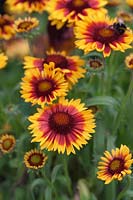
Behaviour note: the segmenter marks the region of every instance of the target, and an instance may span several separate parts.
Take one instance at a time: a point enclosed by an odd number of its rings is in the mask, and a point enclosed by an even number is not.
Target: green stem
[[[73,192],[72,191],[72,185],[71,180],[69,176],[68,168],[68,164],[67,159],[65,155],[63,155],[63,159],[64,171],[67,182],[68,190],[70,196],[72,197]]]
[[[127,184],[124,188],[118,195],[116,200],[121,200],[126,194],[126,193],[130,186],[130,178],[131,177],[127,176]]]
[[[107,83],[105,84],[107,84],[106,88],[104,89],[106,89],[106,93],[109,94],[110,94],[110,92],[112,84],[112,80],[114,73],[114,72],[116,68],[116,66],[114,62],[115,60],[115,52],[112,52],[111,56],[109,60],[108,66],[106,66],[107,70],[106,68],[107,72],[106,70],[107,74],[106,75],[107,81],[106,79]],[[105,88],[105,85],[104,86]]]
[[[46,175],[44,168],[42,172],[41,170],[42,174],[42,175],[44,179],[52,189],[55,195],[55,199],[58,199],[58,196],[55,188],[53,184]]]
[[[111,134],[115,135],[122,119],[126,104],[128,100],[132,93],[133,89],[133,73],[132,71],[131,78],[131,79],[127,93],[122,102],[120,110],[118,113],[114,123],[115,123],[113,127],[115,127],[113,129],[113,133]]]

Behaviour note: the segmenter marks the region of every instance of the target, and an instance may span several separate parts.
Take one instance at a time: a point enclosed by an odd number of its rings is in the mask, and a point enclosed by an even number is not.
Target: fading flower
[[[133,70],[133,53],[129,54],[125,59],[125,63],[127,68]]]
[[[48,158],[42,151],[35,149],[33,149],[25,153],[24,158],[24,162],[27,168],[34,169],[38,169],[44,167],[45,164]]]
[[[3,153],[8,153],[12,151],[16,143],[15,137],[12,135],[6,134],[2,134],[0,138],[0,148]]]
[[[99,57],[101,56],[94,55],[93,56],[89,56],[89,57],[86,64],[87,71],[88,73],[91,72],[95,73],[98,72],[102,71],[104,68],[104,62],[103,58]]]

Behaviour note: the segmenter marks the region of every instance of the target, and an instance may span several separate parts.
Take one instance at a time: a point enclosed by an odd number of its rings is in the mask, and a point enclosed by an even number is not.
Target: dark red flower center
[[[109,27],[103,27],[101,28],[96,28],[94,32],[94,41],[99,41],[99,42],[107,44],[112,42],[116,40],[117,40],[120,35],[118,34],[117,33],[113,28]]]
[[[14,5],[18,5],[17,4],[26,2],[29,3],[30,6],[33,2],[35,5],[35,2],[39,3],[37,2],[42,2],[43,4],[42,0],[17,0],[14,4]]]
[[[13,139],[8,138],[6,139],[2,142],[3,149],[5,150],[9,150],[12,146],[14,144],[12,140]]]
[[[39,166],[43,164],[44,157],[42,157],[44,156],[38,153],[33,153],[35,154],[30,155],[28,159],[29,164],[32,166]]]
[[[113,159],[109,165],[109,169],[108,167],[109,174],[110,172],[113,176],[115,173],[122,173],[120,172],[124,170],[124,161],[122,159],[116,158],[114,159]]]
[[[74,120],[72,116],[66,112],[55,112],[57,113],[53,113],[51,117],[49,118],[49,122],[51,129],[52,129],[56,132],[60,134],[64,134],[63,135],[71,132],[74,126]]]
[[[46,79],[44,80],[42,80],[37,83],[36,89],[36,93],[38,97],[43,96],[45,96],[51,93],[56,86],[56,85],[52,80]]]
[[[40,1],[41,2],[43,0],[18,0],[17,3],[23,2],[21,3],[26,2],[28,2],[30,4],[35,2],[39,2]]]
[[[69,10],[71,13],[71,11],[75,11],[77,13],[82,13],[82,12],[85,8],[89,8],[89,3],[85,0],[71,0],[70,2],[69,0],[66,6]]]
[[[55,54],[51,54],[53,55],[47,55],[46,59],[45,57],[45,61],[48,65],[49,62],[54,62],[55,63],[55,67],[58,67],[62,69],[65,68],[67,68],[68,62],[66,58],[64,57],[66,56]]]
[[[4,15],[3,18],[1,15],[0,20],[0,28],[3,26],[7,25],[11,25],[13,22],[5,18],[4,19]]]
[[[133,58],[129,61],[129,65],[133,65]]]
[[[29,21],[25,21],[21,22],[18,26],[18,29],[23,29],[27,30],[29,27],[33,25],[33,22]]]
[[[98,60],[90,60],[89,62],[89,66],[94,69],[100,68],[103,64],[101,64],[103,63]]]

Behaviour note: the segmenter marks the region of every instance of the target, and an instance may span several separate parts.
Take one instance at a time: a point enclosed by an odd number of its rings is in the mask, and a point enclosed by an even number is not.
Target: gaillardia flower
[[[125,59],[125,62],[126,66],[128,69],[132,69],[133,71],[133,53],[129,54]]]
[[[45,9],[45,5],[47,1],[48,0],[14,0],[10,1],[12,0],[7,0],[7,2],[9,9],[10,10],[14,12],[16,11],[27,12],[31,13],[32,12],[37,12],[42,13]]]
[[[14,147],[16,143],[15,137],[12,135],[6,134],[2,134],[0,138],[0,148],[3,153],[8,153],[13,150]]]
[[[96,50],[100,52],[103,52],[104,57],[109,56],[111,52],[111,50],[115,50],[124,52],[126,49],[131,48],[130,44],[133,40],[133,35],[131,30],[125,26],[125,29],[120,30],[119,26],[119,22],[115,19],[110,19],[107,15],[98,12],[94,15],[90,15],[86,17],[82,18],[84,19],[80,21],[79,20],[75,28],[75,33],[76,39],[77,39],[75,43],[78,48],[83,50],[86,54],[90,52],[91,51]]]
[[[87,71],[88,73],[91,72],[95,73],[98,72],[102,71],[104,68],[104,62],[103,58],[99,57],[101,56],[93,55],[95,56],[89,56],[89,57],[86,64]]]
[[[21,90],[22,91],[20,91],[22,95],[21,97],[25,99],[26,102],[30,102],[34,105],[35,104],[43,105],[46,103],[50,103],[58,97],[63,96],[65,96],[67,91],[68,91],[68,84],[65,80],[64,78],[64,74],[58,70],[54,69],[54,62],[53,64],[52,62],[48,64],[50,65],[44,64],[44,69],[45,70],[41,71],[38,69],[34,69],[28,70],[24,77],[23,79],[22,77]]]
[[[112,180],[116,179],[120,181],[121,181],[126,174],[131,174],[132,171],[129,169],[131,166],[133,162],[132,155],[129,150],[129,148],[125,145],[121,145],[121,147],[120,148],[112,149],[111,153],[107,151],[104,152],[105,157],[101,157],[101,160],[98,165],[99,165],[98,167],[99,171],[97,173],[98,177],[96,177],[102,180],[105,181],[105,184],[109,184]]]
[[[49,0],[49,1],[47,4],[46,9],[49,13],[49,20],[53,21],[52,22],[52,25],[57,25],[57,29],[61,28],[66,22],[70,24],[72,24],[76,21],[82,18],[82,16],[84,16],[91,12],[91,10],[95,10],[96,12],[100,11],[101,12],[106,12],[106,10],[101,7],[105,6],[107,3],[107,1],[105,0],[53,0]]]
[[[133,1],[131,0],[126,0],[127,5],[133,9]]]
[[[58,151],[58,153],[64,153],[66,149],[67,154],[68,156],[71,152],[75,154],[75,150],[74,147],[78,149],[82,148],[83,145],[87,144],[87,141],[91,139],[91,134],[95,132],[94,127],[95,129],[95,123],[94,114],[92,114],[92,111],[86,108],[83,103],[80,103],[80,99],[74,100],[73,99],[69,101],[64,99],[65,98],[60,98],[58,103],[56,103],[38,110],[38,112],[34,114],[35,115],[29,117],[29,121],[33,122],[32,123],[29,127],[33,136],[32,142],[40,142],[40,145],[41,149],[47,148],[49,152],[50,151]]]
[[[15,20],[14,27],[16,31],[16,32],[21,33],[29,32],[30,31],[35,28],[39,25],[39,21],[35,18],[27,17],[23,19],[19,18],[20,19]]]
[[[24,162],[27,168],[36,169],[42,168],[45,164],[48,158],[42,151],[35,149],[33,149],[25,153],[24,158]]]
[[[40,58],[28,56],[25,56],[24,59],[24,69],[28,70],[31,69],[35,69],[36,68],[40,70],[40,71],[44,70],[44,58]]]
[[[13,18],[12,17],[5,14],[6,15],[0,15],[0,39],[3,39],[8,40],[14,36],[15,35],[15,31],[13,26],[14,22]]]
[[[60,52],[56,52],[53,50],[49,51],[51,52],[47,52],[44,59],[31,57],[27,56],[24,59],[24,67],[25,69],[32,68],[39,68],[39,70],[43,70],[43,63],[47,63],[48,64],[50,62],[54,62],[55,64],[55,68],[59,68],[64,74],[65,75],[65,79],[67,80],[69,88],[76,83],[77,83],[78,79],[83,78],[86,70],[82,67],[84,64],[84,60],[82,59],[78,56],[67,56],[65,51]]]
[[[4,53],[0,53],[0,69],[4,68],[6,66],[8,58]]]

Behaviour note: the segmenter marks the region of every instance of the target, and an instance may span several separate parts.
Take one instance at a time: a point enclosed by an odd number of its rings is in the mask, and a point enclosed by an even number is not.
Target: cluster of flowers
[[[41,151],[45,148],[49,151],[58,151],[58,153],[75,153],[75,148],[79,150],[81,148],[91,139],[92,135],[95,131],[95,117],[91,109],[88,109],[80,99],[73,100],[75,99],[68,100],[66,97],[69,91],[76,84],[80,78],[83,78],[86,72],[84,65],[84,60],[77,56],[70,56],[64,51],[56,51],[52,49],[51,51],[47,51],[43,58],[27,56],[24,57],[24,76],[21,83],[21,97],[27,102],[39,106],[36,113],[28,118],[31,123],[29,127],[33,138],[31,142],[39,142],[40,146],[41,150],[37,150],[37,148],[26,153],[24,157],[24,161],[27,167],[37,169],[43,166],[47,160],[47,156]],[[83,50],[85,54],[95,50],[99,52],[102,52],[104,57],[110,56],[112,50],[120,51],[124,52],[127,48],[132,48],[133,34],[131,29],[122,24],[122,29],[120,24],[115,17],[115,19],[110,19],[107,10],[103,7],[107,4],[106,0],[68,0],[37,0],[31,1],[25,0],[7,0],[8,9],[12,12],[40,12],[47,11],[49,15],[48,18],[52,25],[59,29],[63,28],[65,26],[74,28],[73,29],[75,40],[75,44],[79,49]],[[112,150],[112,155],[107,151],[104,153],[105,157],[102,157],[102,162],[99,162],[99,167],[98,178],[104,180],[106,185],[114,179],[121,180],[125,175],[131,173],[130,167],[133,162],[132,156],[127,145],[121,145],[120,149]],[[21,33],[28,32],[37,27],[40,22],[35,18],[27,17],[24,19],[18,19],[14,21],[12,18],[6,15],[0,15],[0,39],[8,40],[17,33]],[[0,142],[0,147],[3,152],[12,150],[15,144],[15,140],[13,136],[5,134],[7,135],[2,136]],[[126,63],[128,68],[133,69],[133,53],[126,58]],[[6,67],[7,57],[2,53],[0,55],[0,68]],[[127,0],[127,4],[132,7],[132,1]],[[95,67],[97,64],[95,60]]]

